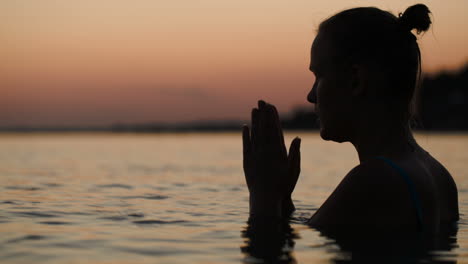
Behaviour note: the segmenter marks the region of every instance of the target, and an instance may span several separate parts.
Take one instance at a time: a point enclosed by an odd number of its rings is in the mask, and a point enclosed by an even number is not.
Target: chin
[[[327,129],[322,126],[320,129],[320,135],[323,140],[330,141],[338,142],[339,143],[347,142],[350,140],[345,135],[337,133],[333,133],[333,131],[339,131],[337,130],[333,130]]]

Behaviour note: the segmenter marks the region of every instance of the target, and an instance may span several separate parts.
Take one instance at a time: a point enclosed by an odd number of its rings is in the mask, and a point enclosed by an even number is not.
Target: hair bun
[[[410,31],[415,28],[418,34],[429,29],[431,21],[429,14],[431,13],[429,9],[426,5],[422,4],[416,4],[406,9],[404,13],[399,15],[399,22],[402,28],[406,30]]]

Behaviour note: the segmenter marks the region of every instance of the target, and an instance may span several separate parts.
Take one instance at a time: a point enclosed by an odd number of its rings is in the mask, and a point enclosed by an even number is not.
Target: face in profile
[[[320,123],[320,134],[323,139],[341,142],[349,141],[352,136],[353,130],[353,123],[352,84],[351,67],[343,62],[336,61],[333,48],[331,41],[322,34],[318,34],[313,43],[311,51],[311,59],[310,70],[315,74],[315,82],[307,98],[309,102],[314,103],[315,107]]]

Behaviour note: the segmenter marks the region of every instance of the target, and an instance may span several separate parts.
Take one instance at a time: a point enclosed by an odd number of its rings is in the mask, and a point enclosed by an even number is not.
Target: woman
[[[431,23],[428,9],[425,5],[419,4],[409,8],[398,17],[376,8],[356,8],[343,11],[322,22],[312,46],[310,69],[317,78],[307,100],[314,104],[320,121],[320,134],[323,139],[339,142],[351,142],[358,152],[360,164],[351,170],[325,202],[309,220],[308,224],[326,233],[335,234],[367,230],[371,234],[376,232],[397,233],[438,233],[442,228],[459,219],[457,189],[454,181],[443,165],[416,143],[409,126],[412,108],[412,100],[420,75],[420,53],[416,38],[411,31],[415,29],[417,33],[428,30]],[[250,194],[250,218],[272,221],[286,218],[295,210],[291,197],[300,172],[300,138],[294,139],[287,154],[277,112],[273,105],[259,101],[258,108],[252,109],[252,127],[243,127],[244,171]]]

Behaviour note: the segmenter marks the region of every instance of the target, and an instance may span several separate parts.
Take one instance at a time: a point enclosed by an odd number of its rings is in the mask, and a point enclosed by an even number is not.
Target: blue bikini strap
[[[393,168],[402,176],[406,183],[408,187],[410,194],[410,196],[416,211],[418,224],[419,228],[419,231],[422,231],[423,227],[422,214],[422,209],[420,200],[415,187],[414,183],[409,176],[404,170],[389,159],[380,156],[375,158],[382,160]]]

